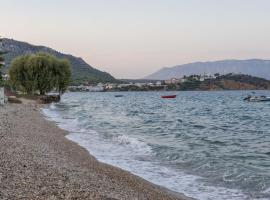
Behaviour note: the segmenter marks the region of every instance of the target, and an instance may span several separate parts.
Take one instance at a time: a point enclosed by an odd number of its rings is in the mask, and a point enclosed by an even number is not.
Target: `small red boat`
[[[163,95],[165,96],[161,96],[161,98],[170,98],[168,99],[176,98],[177,95]]]

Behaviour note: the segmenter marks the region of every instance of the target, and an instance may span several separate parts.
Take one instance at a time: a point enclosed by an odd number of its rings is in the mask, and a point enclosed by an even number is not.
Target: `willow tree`
[[[67,89],[67,87],[70,81],[71,75],[71,68],[69,62],[66,60],[58,60],[54,69],[55,69],[54,73],[55,77],[55,83],[56,89],[59,93],[59,95],[63,94]]]
[[[71,69],[70,65],[68,61],[63,59],[58,59],[50,54],[44,53],[36,53],[38,54],[26,55],[15,58],[12,62],[9,72],[11,82],[14,87],[28,94],[34,94],[37,90],[41,96],[55,89],[61,94],[66,90],[70,80],[71,74]]]

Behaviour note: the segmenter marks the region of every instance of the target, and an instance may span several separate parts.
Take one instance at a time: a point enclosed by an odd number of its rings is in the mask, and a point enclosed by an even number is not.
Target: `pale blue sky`
[[[0,14],[1,21],[0,26],[0,35],[6,37],[24,41],[39,45],[45,45],[60,51],[84,58],[91,65],[101,70],[107,71],[118,78],[140,78],[165,66],[171,66],[196,61],[216,60],[234,58],[238,59],[255,58],[270,58],[270,0],[0,0],[1,9]]]

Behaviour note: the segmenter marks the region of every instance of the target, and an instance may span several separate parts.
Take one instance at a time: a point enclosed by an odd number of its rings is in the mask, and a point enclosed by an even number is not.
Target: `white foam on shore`
[[[168,188],[174,191],[179,192],[191,197],[204,200],[209,200],[214,199],[225,200],[229,199],[236,200],[251,199],[240,191],[221,187],[217,187],[206,185],[206,183],[199,180],[200,177],[186,174],[180,171],[166,166],[163,166],[159,163],[147,158],[154,156],[154,154],[150,146],[146,143],[136,138],[132,138],[123,134],[107,138],[102,137],[98,132],[81,128],[77,119],[63,118],[55,109],[54,104],[50,107],[42,110],[45,116],[50,120],[57,122],[59,127],[70,132],[66,137],[85,148],[100,161],[111,165],[116,166],[142,177],[151,182]]]

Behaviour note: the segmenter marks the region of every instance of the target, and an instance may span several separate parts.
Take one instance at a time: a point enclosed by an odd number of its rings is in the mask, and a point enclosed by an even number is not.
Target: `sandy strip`
[[[181,195],[168,191],[128,172],[112,166],[99,162],[83,148],[73,142],[68,140],[64,137],[66,132],[58,128],[55,124],[44,119],[41,114],[37,105],[30,101],[20,105],[7,105],[0,108],[0,199],[44,199],[48,200],[53,199],[100,199],[104,200],[123,199],[129,200],[136,199],[189,199]]]

